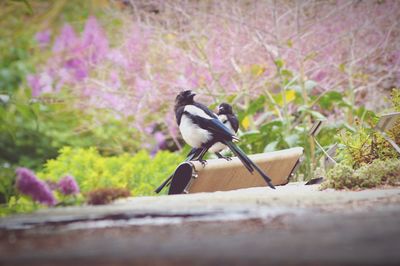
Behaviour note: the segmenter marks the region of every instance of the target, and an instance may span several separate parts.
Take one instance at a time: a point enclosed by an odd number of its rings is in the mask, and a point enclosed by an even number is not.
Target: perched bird
[[[218,108],[218,112],[217,115],[219,120],[229,129],[234,133],[238,132],[239,124],[238,120],[233,113],[232,106],[226,103],[221,103]],[[231,157],[226,157],[220,154],[221,151],[228,147],[224,143],[218,142],[211,146],[208,151],[217,154],[218,158],[222,158],[227,160],[231,160]],[[203,155],[208,149],[202,148],[192,148],[186,158],[184,162],[198,159],[204,149]],[[171,175],[154,191],[158,193],[166,186],[168,186],[174,175]]]
[[[238,147],[232,142],[239,140],[233,132],[229,129],[219,120],[217,116],[204,105],[195,101],[194,100],[195,93],[190,90],[186,90],[178,94],[175,101],[175,105],[174,109],[177,122],[182,136],[186,143],[187,143],[194,148],[202,148],[198,160],[202,161],[202,158],[209,148],[210,149],[216,143],[220,142],[228,147],[241,161],[244,165],[251,173],[255,170],[260,174],[271,188],[274,188],[269,177]]]
[[[218,119],[232,132],[236,134],[239,128],[239,122],[237,118],[233,113],[232,106],[227,103],[221,103],[218,108],[218,114],[217,112]],[[231,160],[230,159],[229,157],[225,157],[220,154],[221,151],[227,148],[227,147],[224,143],[218,142],[213,145],[209,148],[209,152],[211,152],[215,153],[218,157],[219,158],[223,158],[227,160]]]

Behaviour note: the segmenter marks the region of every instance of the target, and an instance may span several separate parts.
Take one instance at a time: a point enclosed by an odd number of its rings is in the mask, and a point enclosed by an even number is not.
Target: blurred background
[[[241,147],[248,153],[268,152],[298,146],[305,147],[305,159],[296,180],[307,180],[315,176],[322,154],[307,133],[314,121],[321,119],[328,121],[318,137],[323,146],[328,147],[336,142],[361,150],[361,157],[368,157],[367,162],[383,156],[394,156],[392,152],[368,152],[362,137],[368,142],[368,126],[372,127],[381,113],[399,108],[390,98],[400,100],[398,91],[392,89],[400,86],[400,2],[395,0],[357,1],[228,1],[155,1],[113,0],[71,1],[3,0],[0,6],[0,202],[9,208],[31,209],[30,200],[19,196],[15,188],[15,168],[28,167],[47,183],[56,182],[64,175],[70,174],[76,179],[83,196],[74,199],[73,204],[84,201],[90,191],[107,187],[125,190],[132,195],[151,195],[154,188],[172,172],[188,151],[178,132],[173,111],[174,98],[181,88],[194,89],[199,95],[198,99],[213,108],[223,101],[231,103],[240,120]],[[360,163],[352,152],[347,150],[340,159],[355,167]],[[355,132],[362,135],[357,140],[351,139]]]

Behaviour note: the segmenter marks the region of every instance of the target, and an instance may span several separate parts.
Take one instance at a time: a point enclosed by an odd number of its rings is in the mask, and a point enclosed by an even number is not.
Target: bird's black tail
[[[243,164],[248,170],[252,174],[254,170],[250,161],[250,160],[242,150],[230,141],[227,141],[225,144],[229,147],[232,152],[240,159]]]
[[[190,161],[197,157],[201,153],[202,149],[203,148],[193,148],[189,153],[186,159],[185,158],[185,162]],[[172,174],[165,180],[164,181],[155,191],[156,194],[160,193],[162,189],[170,183],[174,175]]]
[[[224,142],[236,156],[240,159],[243,164],[248,170],[251,173],[253,173],[254,169],[259,173],[271,188],[275,189],[274,185],[272,184],[271,180],[250,158],[237,146],[233,143],[229,141]]]

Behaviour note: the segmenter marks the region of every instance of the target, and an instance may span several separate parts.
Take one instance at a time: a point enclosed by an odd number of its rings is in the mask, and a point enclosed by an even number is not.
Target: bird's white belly
[[[210,152],[214,153],[219,152],[226,148],[226,145],[220,142],[218,142],[214,144],[209,148],[209,152]]]
[[[185,115],[183,115],[181,119],[181,122],[179,126],[180,131],[184,141],[192,147],[199,148],[202,144],[207,142],[212,136],[211,135],[208,131],[201,128],[192,122],[192,120]]]

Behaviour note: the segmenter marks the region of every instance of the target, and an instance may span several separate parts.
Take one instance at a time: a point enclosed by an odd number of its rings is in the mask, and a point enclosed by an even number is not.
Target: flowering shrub
[[[18,168],[16,171],[17,177],[16,182],[16,186],[19,191],[23,194],[30,196],[33,200],[43,204],[51,206],[56,204],[56,200],[51,190],[47,184],[43,181],[38,179],[33,172],[28,169],[24,168]]]
[[[155,188],[157,186],[174,171],[178,163],[184,159],[181,155],[172,153],[165,151],[159,152],[152,158],[148,152],[143,150],[133,155],[123,154],[116,156],[105,157],[100,155],[98,151],[94,148],[85,149],[79,148],[64,147],[57,158],[47,161],[42,171],[37,174],[42,178],[55,181],[61,176],[68,174],[74,176],[80,190],[84,194],[96,189],[105,188],[119,188],[128,189],[134,196],[145,195],[152,195]],[[67,180],[62,179],[59,183],[59,189],[61,189],[60,183],[68,184],[68,190],[75,190],[74,186]]]
[[[112,28],[103,27],[95,17],[89,17],[81,33],[77,33],[70,24],[66,24],[58,34],[52,35],[54,42],[48,46],[52,56],[37,68],[36,74],[26,77],[34,97],[39,97],[46,93],[60,93],[63,89],[72,94],[71,104],[92,114],[107,109],[114,117],[126,121],[125,125],[136,128],[140,133],[143,148],[151,149],[149,134],[162,134],[173,138],[178,146],[177,131],[171,107],[178,87],[199,88],[208,98],[202,99],[209,103],[229,99],[242,110],[249,108],[250,99],[256,98],[261,94],[265,95],[268,102],[279,112],[270,118],[286,116],[299,111],[302,104],[313,108],[313,102],[309,101],[309,95],[322,95],[328,90],[346,91],[347,100],[350,106],[363,102],[367,94],[376,95],[376,87],[385,89],[399,84],[400,57],[398,43],[399,29],[396,25],[400,10],[398,1],[365,2],[351,1],[323,2],[311,1],[306,3],[294,2],[269,2],[245,5],[228,1],[212,2],[203,6],[193,2],[180,3],[179,7],[174,1],[156,1],[152,4],[157,11],[157,17],[148,11],[148,6],[143,3],[132,3],[130,7],[137,12],[118,11],[118,19],[123,26],[116,28],[114,24],[102,21],[104,25],[112,25]],[[37,35],[40,43],[49,41],[47,30]],[[281,95],[280,100],[269,96],[269,92],[277,92]],[[98,124],[105,123],[100,113],[94,120]],[[293,94],[300,95],[301,102],[292,102]],[[249,126],[255,128],[254,117],[249,116]],[[332,120],[339,114],[334,110],[328,114]],[[270,111],[270,106],[265,104],[260,111]],[[382,102],[374,101],[374,107]],[[352,114],[348,118],[352,123]]]
[[[129,190],[121,188],[101,188],[90,191],[86,196],[87,200],[86,200],[88,204],[95,205],[100,205],[107,204],[111,202],[116,199],[121,198],[127,197],[131,196]]]
[[[58,188],[61,193],[65,195],[71,195],[78,194],[79,192],[79,187],[74,178],[74,177],[73,177],[69,175],[62,177],[58,183]]]

